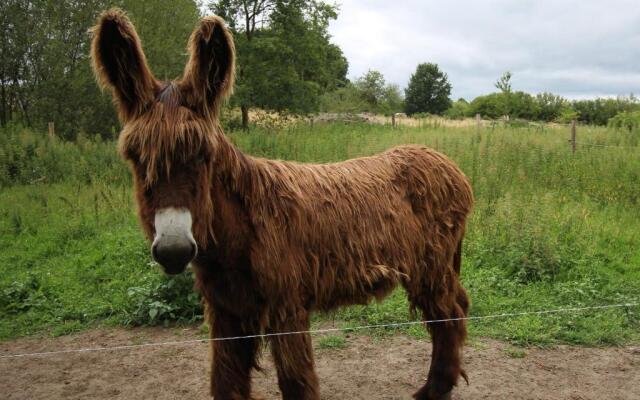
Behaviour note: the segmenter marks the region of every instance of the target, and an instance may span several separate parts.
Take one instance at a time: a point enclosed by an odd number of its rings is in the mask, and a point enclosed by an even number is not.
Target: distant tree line
[[[319,0],[212,0],[204,6],[197,0],[3,0],[0,7],[0,126],[18,123],[43,131],[53,121],[57,135],[71,140],[79,133],[113,138],[120,129],[110,96],[97,89],[89,61],[90,28],[102,10],[115,6],[125,9],[136,26],[153,72],[160,79],[175,79],[181,77],[186,59],[186,42],[204,9],[224,17],[234,34],[238,57],[236,91],[228,106],[241,108],[241,126],[248,127],[250,108],[305,114],[320,112],[369,112],[389,114],[403,111],[411,115],[429,113],[457,119],[479,114],[485,118],[507,117],[545,121],[567,121],[575,118],[584,123],[633,127],[640,121],[640,107],[636,97],[571,101],[550,93],[532,95],[511,89],[511,73],[505,73],[496,83],[497,92],[477,97],[469,102],[463,99],[450,101],[451,84],[446,73],[433,63],[419,64],[410,78],[408,86],[402,91],[397,85],[388,83],[379,71],[371,70],[353,81],[347,80],[348,63],[340,48],[329,41],[328,24],[339,15],[336,6]]]
[[[640,101],[633,95],[614,98],[600,98],[585,100],[568,100],[561,96],[546,92],[533,95],[520,91],[513,91],[511,82],[512,74],[506,71],[495,84],[498,92],[478,96],[470,102],[463,98],[454,101],[450,100],[451,85],[448,80],[447,74],[440,70],[437,64],[424,63],[417,66],[415,73],[411,76],[403,98],[397,85],[385,84],[384,76],[380,72],[371,70],[339,90],[325,94],[322,103],[322,110],[329,112],[375,112],[389,114],[403,111],[409,115],[440,115],[453,119],[460,119],[480,114],[482,118],[494,119],[505,118],[552,122],[567,122],[574,120],[587,124],[606,125],[631,129],[640,125]]]
[[[550,93],[542,93],[533,95],[520,91],[513,92],[511,88],[511,73],[506,71],[494,85],[501,91],[477,97],[469,103],[464,98],[454,102],[451,108],[446,111],[445,115],[454,118],[470,117],[479,114],[485,118],[495,119],[507,116],[511,118],[541,121],[567,122],[575,119],[586,124],[605,125],[614,117],[620,113],[640,110],[640,104],[635,96],[612,98],[600,98],[588,100],[568,100],[560,96]]]
[[[17,122],[43,131],[49,122],[54,122],[56,134],[71,140],[80,132],[111,137],[119,131],[119,124],[109,95],[100,92],[95,82],[89,61],[90,29],[101,11],[116,6],[126,10],[136,27],[152,70],[159,79],[180,78],[185,65],[187,40],[201,16],[201,0],[3,0],[0,4],[0,127]],[[311,0],[223,0],[210,2],[208,9],[224,17],[234,32],[238,54],[238,84],[231,105],[242,107],[245,127],[248,123],[249,107],[258,107],[270,110],[310,113],[319,109],[321,95],[346,85],[347,62],[339,47],[329,42],[328,22],[337,17],[337,8],[321,1]]]

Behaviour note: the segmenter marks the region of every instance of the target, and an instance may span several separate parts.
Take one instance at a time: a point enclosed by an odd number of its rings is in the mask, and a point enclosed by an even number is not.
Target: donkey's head
[[[140,219],[147,235],[153,241],[152,252],[154,259],[162,265],[167,273],[180,273],[195,258],[199,247],[205,247],[213,238],[211,230],[213,209],[211,190],[213,163],[221,132],[217,118],[220,104],[232,91],[234,79],[235,57],[233,40],[222,19],[215,17],[204,18],[191,36],[188,49],[190,56],[183,77],[177,81],[163,82],[156,79],[149,69],[135,28],[122,11],[116,9],[103,12],[93,30],[92,55],[93,65],[99,84],[111,90],[123,127],[119,141],[120,152],[132,167]]]

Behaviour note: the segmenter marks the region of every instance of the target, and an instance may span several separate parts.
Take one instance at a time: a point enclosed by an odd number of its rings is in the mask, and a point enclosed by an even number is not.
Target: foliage
[[[630,96],[629,98],[619,97],[614,99],[608,98],[598,98],[594,100],[580,100],[572,102],[572,108],[577,111],[579,121],[587,124],[602,125],[606,125],[608,121],[620,112],[638,110],[640,109],[637,98]]]
[[[563,123],[568,123],[572,121],[577,120],[579,115],[578,112],[571,108],[566,108],[562,109],[560,114],[555,120],[556,122]]]
[[[539,119],[539,112],[537,104],[534,97],[527,93],[518,90],[517,92],[506,94],[507,112],[510,118],[532,120]]]
[[[75,142],[69,142],[56,138],[51,138],[41,132],[37,133],[31,130],[15,124],[10,124],[0,133],[0,187],[18,184],[23,184],[71,182],[78,184],[90,184],[94,182],[103,182],[111,184],[126,184],[130,181],[126,173],[126,167],[114,150],[114,145],[112,141],[103,141],[99,135],[91,139],[81,135],[77,136]]]
[[[346,339],[342,336],[334,335],[328,335],[320,338],[318,342],[318,347],[321,349],[343,349],[347,347],[347,343]]]
[[[562,97],[548,92],[540,93],[535,96],[535,102],[537,109],[537,115],[535,119],[548,122],[558,120],[562,114],[567,112],[570,108],[570,105],[568,101]]]
[[[429,63],[418,64],[415,72],[411,77],[408,86],[405,91],[405,110],[408,115],[423,112],[440,115],[450,107],[451,101],[449,97],[452,87],[448,80],[447,74],[441,71],[437,64]]]
[[[193,291],[194,284],[192,275],[183,274],[174,278],[164,276],[159,280],[154,277],[147,279],[141,286],[129,288],[127,292],[131,303],[126,311],[124,323],[135,325],[147,325],[168,324],[172,322],[192,322],[202,319],[202,308],[199,294]]]
[[[100,12],[110,6],[118,6],[126,10],[136,25],[152,68],[159,78],[175,78],[181,74],[186,58],[184,46],[200,14],[195,0],[180,0],[169,2],[162,0],[153,0],[142,2],[130,0],[109,1],[105,0],[70,1],[34,0],[9,0],[0,4],[3,50],[0,54],[0,83],[2,96],[0,100],[0,125],[4,126],[11,120],[43,130],[49,122],[54,122],[56,133],[63,138],[74,138],[80,131],[90,135],[99,134],[106,138],[111,137],[119,125],[109,95],[100,92],[95,82],[89,60],[89,45],[90,37],[87,32]],[[169,26],[171,34],[166,34]]]
[[[348,83],[343,87],[322,96],[320,110],[327,112],[353,113],[360,112],[370,112],[384,114],[389,114],[399,112],[403,109],[403,100],[398,86],[394,84],[386,84],[384,77],[379,71],[374,70],[370,70],[362,76],[356,79],[354,83]]]
[[[463,98],[461,98],[456,101],[452,103],[450,108],[445,111],[444,116],[451,119],[462,119],[468,116],[472,115],[470,111],[470,104]]]
[[[622,129],[626,129],[630,131],[637,130],[640,126],[640,110],[638,111],[629,112],[624,110],[608,120],[608,126],[615,128]]]
[[[492,93],[492,94],[476,97],[470,104],[468,110],[471,115],[480,114],[483,118],[497,119],[507,114],[507,110],[508,110],[505,96],[501,93]]]
[[[511,79],[512,75],[511,72],[507,71],[499,78],[499,80],[493,85],[498,89],[504,94],[510,94],[512,90],[511,87]]]
[[[236,91],[232,101],[243,109],[243,126],[247,128],[249,107],[258,107],[266,110],[287,111],[304,114],[316,111],[319,106],[319,95],[334,90],[344,85],[346,81],[347,63],[339,47],[329,42],[328,22],[338,17],[336,8],[323,2],[304,0],[221,0],[210,3],[210,9],[227,20],[235,34],[238,67]]]

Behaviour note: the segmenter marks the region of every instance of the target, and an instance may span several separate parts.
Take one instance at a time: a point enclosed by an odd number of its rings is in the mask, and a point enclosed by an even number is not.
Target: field
[[[306,162],[331,162],[378,152],[400,143],[422,143],[443,152],[457,162],[472,181],[477,201],[464,245],[463,280],[473,301],[472,316],[597,305],[640,302],[640,135],[636,132],[579,126],[577,151],[573,154],[567,142],[569,131],[565,125],[486,124],[478,133],[473,124],[454,126],[435,121],[412,126],[399,126],[336,123],[308,125],[303,123],[273,130],[259,129],[229,134],[238,146],[252,155]],[[61,335],[94,327],[147,325],[187,326],[202,321],[198,295],[191,292],[192,278],[187,274],[176,279],[163,276],[151,259],[148,248],[137,225],[127,169],[116,153],[114,142],[84,137],[76,143],[62,142],[19,127],[9,127],[0,136],[0,322],[0,338],[6,340],[29,335]],[[471,321],[471,338],[491,337],[519,345],[581,344],[585,345],[634,344],[640,342],[640,307],[621,308]],[[316,327],[330,322],[341,327],[409,321],[405,295],[399,290],[382,303],[343,309],[332,315],[315,315]],[[426,334],[420,326],[367,331],[375,336],[386,336],[398,330],[420,339]]]

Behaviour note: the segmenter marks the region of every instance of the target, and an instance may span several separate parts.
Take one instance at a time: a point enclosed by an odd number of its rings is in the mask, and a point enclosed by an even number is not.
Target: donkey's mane
[[[184,99],[176,82],[169,82],[157,93],[155,101],[147,113],[143,114],[125,126],[119,138],[119,150],[125,158],[138,161],[146,166],[145,185],[149,186],[156,182],[161,172],[169,176],[172,167],[176,162],[185,163],[201,158],[205,159],[213,155],[221,130],[219,123],[212,119],[199,117],[190,109],[183,104]]]

